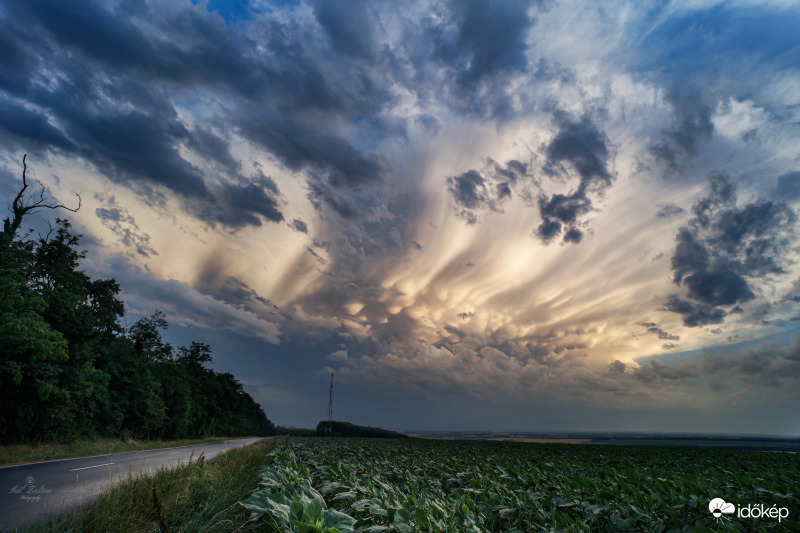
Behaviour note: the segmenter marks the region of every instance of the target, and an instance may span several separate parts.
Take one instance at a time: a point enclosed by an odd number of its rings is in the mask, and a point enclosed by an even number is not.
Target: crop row
[[[390,440],[295,438],[279,440],[270,463],[263,469],[261,487],[241,504],[251,510],[251,519],[263,521],[266,530],[310,532],[314,531],[397,532],[426,531],[712,531],[800,530],[797,488],[800,484],[800,462],[795,454],[709,450],[533,444],[475,441]],[[755,503],[789,508],[789,519],[778,523],[771,519],[713,518],[707,506],[713,497],[739,503]]]

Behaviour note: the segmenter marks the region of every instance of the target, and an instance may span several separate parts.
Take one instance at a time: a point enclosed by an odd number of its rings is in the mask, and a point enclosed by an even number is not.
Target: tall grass
[[[250,494],[259,481],[259,471],[267,461],[267,456],[274,445],[274,438],[268,438],[246,447],[234,449],[207,461],[202,457],[192,459],[189,464],[173,469],[162,468],[152,474],[129,475],[128,479],[110,489],[90,507],[60,519],[50,520],[24,530],[28,533],[61,532],[77,532],[96,533],[113,531],[128,532],[249,532],[258,530],[257,524],[246,522],[250,512],[236,503]]]
[[[67,443],[54,443],[20,444],[0,446],[0,466],[67,458],[109,454],[199,444],[222,441],[225,437],[212,437],[177,440],[157,440],[149,441],[129,439],[127,440],[109,439],[80,440]]]

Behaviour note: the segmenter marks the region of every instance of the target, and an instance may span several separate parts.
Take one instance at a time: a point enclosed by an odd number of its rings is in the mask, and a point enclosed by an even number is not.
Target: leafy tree
[[[183,346],[179,347],[179,355],[176,360],[177,363],[188,367],[195,370],[202,366],[205,363],[212,363],[211,349],[209,345],[205,343],[193,341],[189,347]]]
[[[159,330],[168,328],[168,324],[163,311],[157,310],[150,317],[142,318],[131,326],[128,332],[128,336],[133,343],[134,349],[137,355],[151,362],[162,362],[172,359],[172,346],[168,343],[164,342]]]
[[[62,365],[68,358],[68,344],[64,336],[49,325],[42,315],[46,307],[45,300],[26,284],[23,276],[14,269],[0,268],[0,423],[0,440],[8,442],[37,438],[52,438],[68,394],[58,386]]]
[[[12,217],[5,218],[0,239],[0,442],[65,439],[85,434],[143,438],[160,437],[171,438],[215,434],[222,435],[273,434],[275,429],[262,410],[231,373],[218,373],[204,365],[212,363],[211,346],[198,341],[179,348],[176,358],[171,345],[163,340],[161,332],[169,327],[165,316],[160,310],[135,322],[126,332],[119,322],[126,308],[118,296],[120,288],[115,279],[93,280],[79,267],[86,254],[78,250],[81,236],[72,232],[69,221],[58,218],[48,234],[35,240],[29,232],[20,236],[23,218],[41,208],[77,211],[71,208],[45,201],[45,186],[32,195],[27,178],[27,165],[23,156],[23,185],[11,203]]]

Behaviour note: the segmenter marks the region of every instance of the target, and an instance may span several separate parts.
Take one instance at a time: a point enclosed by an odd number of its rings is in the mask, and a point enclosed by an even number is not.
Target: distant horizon
[[[692,433],[670,432],[646,431],[604,431],[584,430],[568,431],[564,430],[558,431],[539,431],[517,430],[394,430],[405,434],[414,433],[454,433],[497,434],[514,433],[536,435],[643,435],[672,436],[679,437],[683,436],[702,437],[754,437],[784,439],[791,440],[800,439],[800,435],[780,434],[732,434],[710,433]]]

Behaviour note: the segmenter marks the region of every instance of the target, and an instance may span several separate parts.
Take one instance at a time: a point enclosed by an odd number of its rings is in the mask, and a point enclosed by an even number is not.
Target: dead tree
[[[77,212],[80,208],[82,203],[82,199],[79,193],[75,193],[78,199],[78,206],[75,208],[70,208],[65,205],[48,203],[45,199],[46,186],[37,178],[34,178],[40,187],[38,194],[26,194],[30,186],[27,179],[27,166],[26,161],[27,153],[23,157],[23,170],[22,177],[23,185],[13,201],[11,208],[13,214],[13,218],[6,217],[4,221],[2,235],[0,235],[0,251],[5,250],[10,246],[25,216],[39,209],[64,209],[71,212]]]

